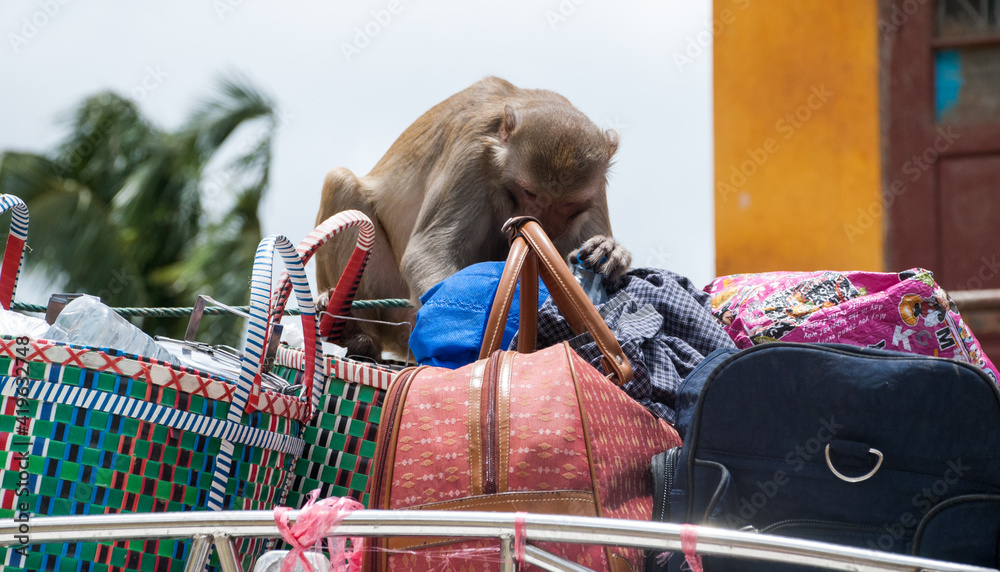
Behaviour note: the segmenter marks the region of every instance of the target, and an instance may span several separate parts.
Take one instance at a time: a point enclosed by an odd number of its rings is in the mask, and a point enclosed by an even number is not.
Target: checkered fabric
[[[716,349],[735,347],[732,341],[710,314],[710,296],[695,287],[687,278],[665,270],[646,268],[629,270],[621,289],[610,293],[611,299],[597,308],[619,342],[634,370],[634,379],[622,389],[656,415],[672,423],[675,417],[676,396],[680,383],[704,357]],[[579,355],[596,368],[601,369],[602,354],[588,332],[576,337],[551,298],[543,304],[538,315],[538,347],[543,348],[568,340]],[[508,348],[517,349],[516,336]]]
[[[119,371],[132,362],[143,362],[147,373],[151,365],[170,366],[129,356],[115,350],[89,350],[106,356],[119,370],[98,370],[44,361],[43,344],[14,345],[5,337],[10,354],[0,357],[0,519],[27,518],[30,539],[30,517],[86,514],[205,510],[213,480],[213,472],[224,437],[208,435],[207,426],[226,423],[231,403],[155,383],[141,374],[129,376]],[[301,447],[288,446],[287,436],[298,435],[302,423],[286,417],[260,411],[243,415],[238,425],[259,429],[267,438],[256,441],[253,433],[227,437],[233,445],[233,459],[225,485],[224,509],[273,509],[288,483],[288,476]],[[191,541],[144,541],[37,545],[0,548],[2,570],[105,571],[182,571]],[[238,548],[246,568],[263,548],[263,540],[244,540]],[[185,413],[199,420],[194,428],[180,429],[173,427]],[[130,408],[134,403],[148,404],[145,410]],[[173,412],[168,417],[152,417],[165,411]],[[13,356],[30,354],[34,361]]]
[[[327,357],[325,388],[321,394],[316,416],[305,427],[303,434],[305,445],[303,455],[295,465],[293,481],[284,505],[300,509],[313,489],[320,489],[320,499],[332,496],[354,498],[367,506],[369,496],[365,493],[375,451],[376,435],[382,412],[382,405],[389,382],[394,376],[394,372],[377,366]],[[278,364],[271,371],[296,385],[302,382],[303,370],[295,366],[295,357],[302,352],[284,349],[278,352]]]

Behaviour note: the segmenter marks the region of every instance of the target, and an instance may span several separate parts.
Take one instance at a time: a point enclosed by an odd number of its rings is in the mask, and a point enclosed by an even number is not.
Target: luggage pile
[[[372,244],[373,226],[360,212],[346,211],[325,222],[296,248],[281,236],[262,240],[254,265],[246,348],[227,371],[32,336],[0,336],[0,519],[29,521],[39,516],[304,507],[311,498],[352,497],[371,509],[418,511],[474,511],[582,516],[709,526],[987,566],[1000,566],[1000,397],[995,369],[942,289],[920,268],[899,274],[790,273],[721,277],[702,292],[681,276],[639,268],[595,307],[536,221],[527,217],[507,221],[511,251],[496,284],[476,347],[440,354],[472,362],[453,369],[434,364],[400,369],[323,354],[321,342],[337,338],[336,316],[347,314]],[[193,540],[102,541],[62,545],[33,545],[26,532],[23,543],[0,548],[4,570],[182,570],[193,549]],[[457,535],[366,540],[363,562],[333,562],[344,569],[513,569],[499,540],[464,539]],[[539,542],[553,562],[595,570],[807,570],[697,556],[697,528],[687,527],[681,553],[645,553],[637,548]],[[358,247],[331,298],[329,317],[319,321],[303,266],[320,245],[351,226],[359,229]],[[2,196],[0,205],[14,214],[0,278],[0,305],[11,308],[27,232],[28,212],[16,197]],[[293,292],[302,315],[303,347],[276,346],[274,328]],[[273,542],[247,538],[237,547],[242,570],[249,570]],[[174,350],[212,362],[225,356],[187,339]],[[276,253],[287,269],[273,289],[271,263]],[[514,296],[519,296],[516,336],[507,324]],[[526,568],[523,542],[515,539],[516,559]],[[550,297],[540,304],[539,280]]]

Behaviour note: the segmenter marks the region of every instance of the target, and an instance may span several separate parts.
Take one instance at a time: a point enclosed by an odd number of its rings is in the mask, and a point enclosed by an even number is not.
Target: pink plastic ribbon
[[[526,539],[527,535],[526,528],[526,517],[527,513],[523,512],[516,512],[514,523],[514,548],[515,556],[519,566],[525,566],[525,561]]]
[[[680,534],[682,551],[685,557],[685,561],[693,572],[703,572],[701,556],[697,555],[696,551],[697,541],[697,526],[686,524],[688,525],[682,525]]]
[[[296,563],[301,563],[305,572],[315,572],[305,554],[305,550],[320,546],[323,538],[340,524],[345,516],[355,510],[365,508],[358,502],[349,498],[332,497],[317,501],[319,490],[312,491],[309,499],[300,512],[294,524],[288,525],[290,507],[277,507],[274,511],[275,520],[282,538],[293,548],[282,564],[281,572],[292,572]],[[349,572],[358,572],[361,567],[363,537],[352,537],[350,550],[346,548],[344,537],[327,537],[327,546],[333,571],[344,570],[344,564]]]

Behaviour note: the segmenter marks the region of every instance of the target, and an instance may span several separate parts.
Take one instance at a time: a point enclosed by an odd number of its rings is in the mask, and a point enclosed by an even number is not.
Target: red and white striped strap
[[[355,210],[347,210],[334,215],[322,223],[299,244],[296,249],[302,259],[303,264],[307,263],[317,249],[338,233],[350,227],[359,227],[359,232],[356,246],[333,292],[319,325],[321,337],[333,341],[338,341],[343,327],[343,321],[335,318],[348,314],[364,269],[374,243],[374,226],[369,218],[362,212]],[[286,272],[281,277],[272,299],[272,320],[280,320],[292,288]]]
[[[0,304],[5,309],[9,310],[13,301],[20,272],[25,248],[29,221],[28,209],[21,199],[12,195],[0,195],[0,215],[13,208],[10,230],[6,244],[2,265],[0,269]]]

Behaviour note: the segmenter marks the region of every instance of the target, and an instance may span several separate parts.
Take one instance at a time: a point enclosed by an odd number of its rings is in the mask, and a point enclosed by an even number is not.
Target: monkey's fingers
[[[598,272],[606,276],[606,285],[613,285],[618,283],[625,275],[630,270],[632,259],[631,253],[618,242],[614,242],[614,247],[608,254],[604,262],[598,265]]]
[[[616,241],[610,236],[599,235],[589,238],[580,248],[573,252],[570,256],[573,261],[579,261],[587,269],[593,271],[599,271],[598,268],[607,261],[608,256],[612,253],[616,245]]]
[[[607,279],[607,284],[615,284],[627,273],[630,268],[632,258],[630,252],[626,249],[611,236],[598,235],[589,239],[578,249],[570,254],[570,260],[578,260],[589,270],[605,275]]]
[[[326,310],[329,303],[330,297],[332,290],[328,290],[321,293],[317,298],[316,303],[317,313],[321,313]]]

